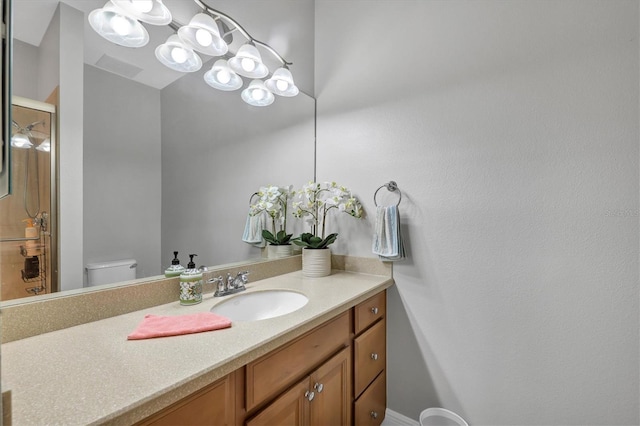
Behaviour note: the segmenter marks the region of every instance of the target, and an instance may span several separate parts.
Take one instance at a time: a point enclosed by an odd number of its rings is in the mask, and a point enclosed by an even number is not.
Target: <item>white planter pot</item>
[[[331,274],[331,252],[330,248],[320,249],[313,249],[303,248],[302,253],[302,268],[303,276],[308,277],[323,277]]]
[[[273,259],[278,258],[287,257],[292,255],[292,245],[268,245],[267,250],[268,258]]]

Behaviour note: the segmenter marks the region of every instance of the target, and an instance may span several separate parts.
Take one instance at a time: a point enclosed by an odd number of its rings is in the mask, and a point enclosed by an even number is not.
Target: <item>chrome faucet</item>
[[[249,273],[247,270],[242,272],[238,272],[235,277],[228,273],[225,281],[222,276],[216,278],[212,278],[207,282],[212,283],[217,283],[217,288],[214,297],[219,297],[228,295],[240,292],[246,290],[245,286],[248,282],[248,277]]]

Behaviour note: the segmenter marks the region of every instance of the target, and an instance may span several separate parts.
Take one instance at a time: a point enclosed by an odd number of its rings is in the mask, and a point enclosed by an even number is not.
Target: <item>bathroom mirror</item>
[[[2,124],[0,136],[0,199],[9,195],[10,189],[10,128],[7,124],[11,122],[10,108],[11,110],[10,91],[11,80],[10,75],[10,68],[11,46],[10,42],[11,38],[11,29],[6,24],[11,16],[10,5],[4,0],[0,0],[0,7],[2,26],[7,30],[7,37],[3,37],[0,41],[0,66],[2,69],[3,81],[0,87],[0,97],[2,104],[1,116]]]
[[[145,50],[120,47],[105,41],[90,28],[86,17],[90,11],[104,6],[104,0],[14,0],[14,95],[58,104],[59,184],[58,238],[60,274],[56,290],[75,290],[86,285],[85,264],[131,258],[137,261],[137,278],[160,276],[177,250],[182,264],[187,265],[189,254],[197,254],[195,264],[210,266],[259,259],[264,251],[241,241],[251,196],[263,185],[302,185],[314,178],[315,100],[304,93],[292,98],[278,98],[270,107],[251,107],[240,100],[240,92],[222,92],[207,86],[202,77],[217,58],[203,56],[203,69],[186,75],[168,69],[169,77],[159,83],[160,74],[168,73],[152,54],[173,32],[169,27],[147,27],[151,39]],[[270,44],[284,57],[293,63],[291,70],[301,91],[312,94],[313,70],[313,1],[208,0],[204,3],[235,18],[255,38]],[[164,0],[177,22],[185,23],[201,9],[192,0]],[[288,232],[300,232],[303,225],[290,217]],[[131,70],[122,64],[141,69],[134,77],[122,76]],[[265,63],[273,70],[274,62],[264,54]],[[24,229],[16,229],[13,236],[21,236]],[[141,66],[134,57],[146,57]]]

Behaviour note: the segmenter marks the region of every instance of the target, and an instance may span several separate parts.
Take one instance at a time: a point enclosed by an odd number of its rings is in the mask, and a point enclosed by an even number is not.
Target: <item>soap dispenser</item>
[[[178,251],[174,251],[174,258],[171,263],[171,267],[170,265],[165,271],[165,277],[169,278],[176,277],[180,276],[180,275],[185,269],[181,264],[180,266],[180,262],[177,256],[178,255]]]
[[[190,260],[187,267],[180,275],[180,305],[192,305],[200,303],[202,301],[202,297],[203,275],[201,270],[197,269],[193,260],[196,254],[189,254]]]

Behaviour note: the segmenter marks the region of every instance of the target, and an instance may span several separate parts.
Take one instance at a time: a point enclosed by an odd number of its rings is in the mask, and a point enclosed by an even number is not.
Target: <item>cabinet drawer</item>
[[[139,426],[174,426],[179,424],[184,426],[195,425],[226,425],[230,426],[236,424],[235,413],[236,408],[235,404],[236,392],[234,372],[225,377],[152,416],[137,424]]]
[[[373,383],[360,397],[356,402],[354,416],[356,426],[364,425],[371,426],[377,426],[381,424],[385,416],[386,404],[386,372],[383,371],[376,379]]]
[[[358,396],[379,373],[385,369],[386,361],[386,321],[383,319],[355,339],[355,395]]]
[[[376,295],[366,300],[355,307],[354,330],[356,335],[364,330],[380,318],[384,317],[386,313],[386,291],[382,291]]]
[[[346,312],[288,344],[246,365],[246,407],[249,411],[268,399],[278,394],[335,352],[342,347],[347,345],[350,335],[350,312]]]

